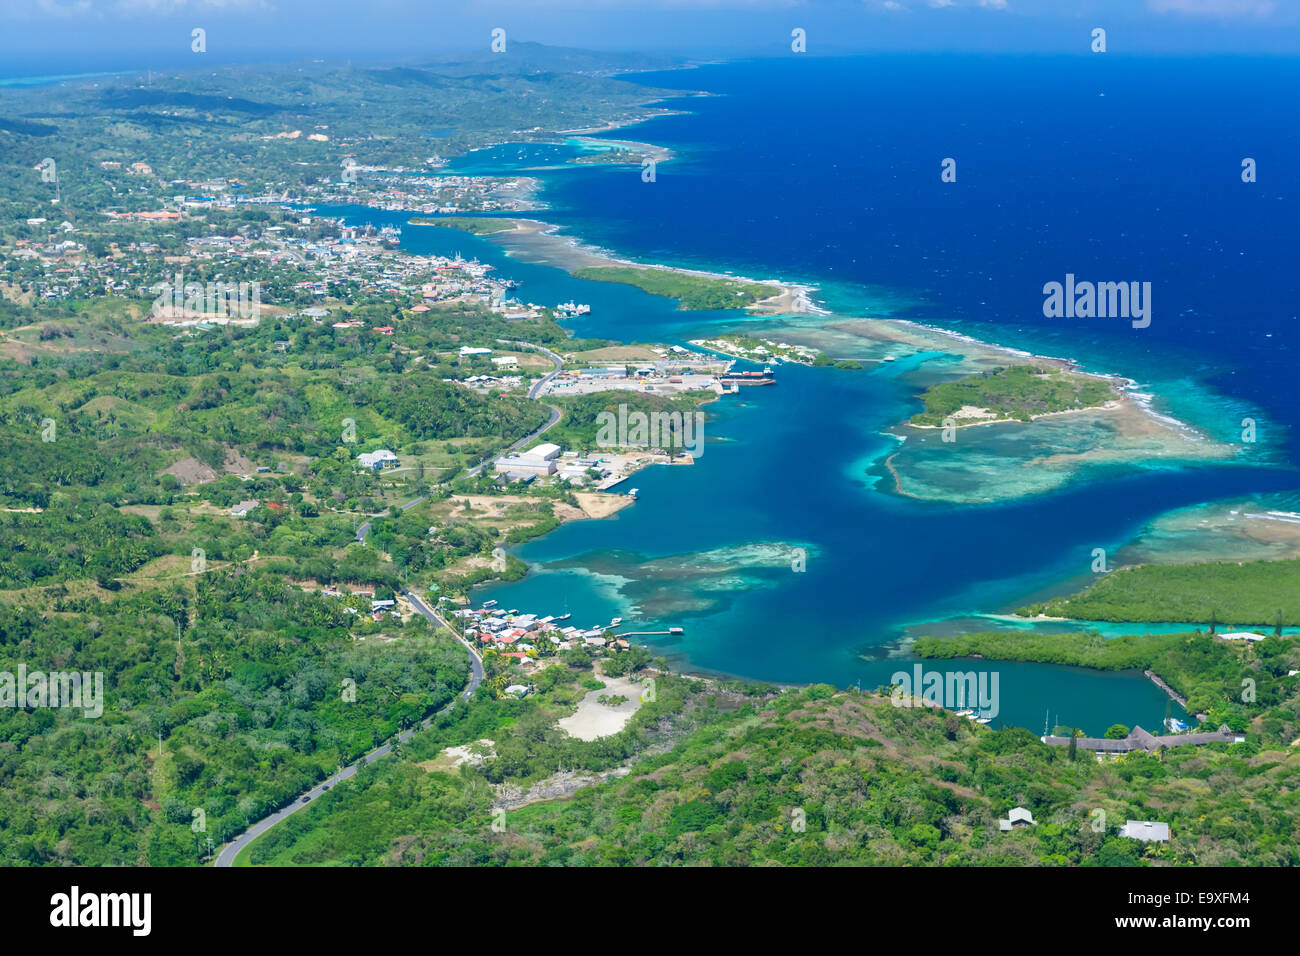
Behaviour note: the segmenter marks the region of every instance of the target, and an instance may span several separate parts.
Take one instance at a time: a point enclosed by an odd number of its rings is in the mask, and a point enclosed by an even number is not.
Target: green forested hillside
[[[544,800],[493,817],[502,800],[493,782],[511,777],[510,767],[488,757],[485,768],[446,773],[420,765],[420,753],[370,769],[252,848],[252,862],[448,865],[563,864],[625,866],[702,865],[1136,865],[1154,863],[1297,865],[1295,816],[1300,755],[1293,747],[1247,744],[1174,749],[1160,756],[1134,754],[1106,764],[1043,745],[1029,731],[984,729],[940,710],[895,708],[885,696],[839,693],[819,684],[807,690],[749,699],[699,685],[690,697],[698,728],[664,752],[629,761],[630,771],[615,780],[580,789],[568,799]],[[1169,821],[1175,840],[1166,847],[1144,845],[1116,835],[1128,818]],[[1015,805],[1030,809],[1039,825],[1002,833],[996,821]],[[492,737],[502,723],[487,719],[472,733]]]
[[[469,663],[463,646],[415,615],[372,620],[367,596],[321,596],[323,584],[383,593],[403,587],[431,588],[459,561],[488,562],[494,549],[555,526],[550,498],[496,521],[454,509],[438,480],[457,474],[540,425],[548,412],[520,396],[477,393],[454,381],[470,373],[455,353],[461,343],[494,342],[501,329],[482,311],[450,307],[420,317],[361,305],[352,314],[400,326],[402,340],[295,319],[266,318],[258,327],[181,331],[140,322],[131,310],[98,304],[86,314],[54,319],[42,308],[9,304],[12,326],[0,338],[0,562],[0,674],[72,672],[102,675],[102,714],[47,707],[0,706],[0,864],[195,865],[226,840],[344,764],[448,703],[466,684]],[[396,450],[404,468],[380,473],[357,467],[357,453],[380,447]],[[565,333],[549,320],[511,325],[510,332],[546,339]],[[425,504],[405,511],[397,506],[422,494]],[[363,521],[371,531],[365,543],[355,540]]]
[[[81,710],[0,708],[0,864],[182,864],[199,862],[207,836],[218,844],[338,767],[452,698],[464,684],[468,665],[462,648],[448,638],[434,636],[423,620],[360,625],[339,599],[303,594],[264,572],[236,570],[198,575],[193,593],[179,587],[118,597],[110,602],[80,601],[75,614],[0,606],[0,671],[15,673],[20,668],[103,673],[103,716],[86,720]],[[396,635],[388,642],[356,641],[354,633]],[[205,816],[206,830],[191,830],[197,809]],[[343,692],[345,678],[355,683],[351,700]]]

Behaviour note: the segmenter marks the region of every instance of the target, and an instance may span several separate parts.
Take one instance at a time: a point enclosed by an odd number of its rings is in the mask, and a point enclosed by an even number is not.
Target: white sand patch
[[[584,741],[590,741],[615,734],[623,729],[642,704],[640,696],[644,691],[644,686],[627,678],[596,676],[607,686],[603,689],[589,691],[579,703],[576,713],[558,721],[558,726],[571,736]],[[622,696],[628,699],[623,703],[613,706],[599,702],[602,696],[609,697]]]
[[[960,420],[971,419],[979,419],[996,417],[990,409],[971,405],[964,405],[957,411],[952,413],[949,417]]]
[[[433,760],[424,762],[421,766],[428,771],[453,771],[467,762],[473,766],[481,766],[485,761],[486,757],[495,756],[494,741],[484,738],[469,744],[447,747]],[[481,749],[486,755],[473,752]]]

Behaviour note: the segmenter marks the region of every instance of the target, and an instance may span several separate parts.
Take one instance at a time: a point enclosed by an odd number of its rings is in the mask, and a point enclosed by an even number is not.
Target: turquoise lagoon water
[[[485,587],[474,597],[546,613],[571,613],[583,627],[623,616],[632,631],[685,627],[682,637],[644,639],[683,670],[787,683],[826,681],[842,686],[878,687],[912,660],[889,651],[901,637],[918,633],[913,624],[1004,608],[1086,572],[1093,547],[1121,548],[1160,511],[1213,498],[1282,490],[1295,483],[1291,473],[1234,467],[1153,469],[991,505],[952,505],[899,497],[872,468],[898,444],[883,431],[917,410],[913,388],[903,382],[897,364],[856,372],[781,366],[776,387],[745,390],[710,405],[705,450],[696,465],[650,467],[623,485],[639,489],[638,503],[606,520],[570,523],[514,552],[531,566],[522,582]],[[692,313],[630,287],[575,279],[559,269],[510,257],[498,244],[454,230],[407,226],[402,245],[414,252],[475,256],[520,282],[519,298],[549,304],[572,299],[593,304],[591,315],[570,323],[576,333],[625,340],[684,342],[746,321],[731,313]],[[1099,733],[1113,722],[1159,726],[1167,698],[1140,674],[1098,672],[1058,666],[979,662],[1000,675],[1000,720],[1039,730],[1049,710],[1051,719]],[[318,210],[360,222],[401,224],[401,214],[341,207]],[[935,352],[909,358],[913,365],[950,358]],[[807,553],[803,571],[791,570],[796,547]]]
[[[997,466],[1036,441],[1039,453],[1077,448],[1083,424],[996,430],[957,444],[951,460],[922,476],[936,492],[999,490],[1002,501],[955,504],[899,496],[883,463],[900,445],[888,430],[918,410],[916,383],[952,365],[953,356],[932,351],[856,372],[781,366],[776,387],[743,390],[710,405],[705,452],[695,466],[652,467],[632,477],[638,502],[607,520],[571,523],[516,550],[531,570],[521,582],[484,587],[475,597],[544,613],[572,613],[580,626],[623,617],[633,630],[686,629],[681,638],[645,640],[683,669],[779,682],[877,686],[911,666],[906,638],[997,626],[1062,631],[1079,625],[997,618],[1022,603],[1086,584],[1094,547],[1117,555],[1163,514],[1213,501],[1288,495],[1300,485],[1291,467],[1300,386],[1291,371],[1293,300],[1285,258],[1296,250],[1282,194],[1205,185],[1214,142],[1186,131],[1209,121],[1293,149],[1295,132],[1278,128],[1269,109],[1242,112],[1236,86],[1281,96],[1244,68],[1177,63],[1107,65],[1107,100],[1096,98],[1098,80],[1078,63],[1035,65],[1046,73],[1031,85],[998,62],[869,60],[725,65],[647,79],[725,93],[688,104],[693,113],[654,120],[619,135],[671,146],[680,158],[660,165],[656,184],[642,184],[635,168],[564,164],[578,145],[492,147],[454,161],[451,172],[538,171],[549,208],[538,216],[620,254],[648,261],[814,283],[821,303],[841,314],[908,318],[1130,377],[1152,395],[1152,405],[1221,441],[1234,441],[1245,415],[1258,419],[1261,442],[1233,465],[1190,465],[1153,460],[1134,466],[1098,466],[1046,484],[1030,469]],[[731,328],[798,327],[823,335],[824,318],[751,319],[731,313],[689,313],[630,287],[576,280],[531,250],[537,262],[510,257],[500,245],[451,230],[409,227],[402,244],[413,251],[474,255],[519,281],[525,302],[589,302],[593,312],[569,323],[577,335],[680,343]],[[1000,720],[1039,730],[1046,718],[1099,733],[1114,722],[1159,726],[1167,698],[1139,674],[970,660],[952,668],[997,670],[1001,684]],[[1115,325],[1064,326],[1041,319],[1041,282],[1091,268],[1101,278],[1152,277],[1166,307],[1144,336]],[[938,192],[925,163],[959,148],[978,160],[966,192]],[[952,95],[983,122],[951,127]],[[345,209],[351,221],[400,222],[398,214]],[[1064,100],[1092,124],[1054,122]],[[1161,157],[1169,141],[1181,146],[1183,163],[1171,171]],[[1100,127],[1130,153],[1084,141]],[[1183,539],[1155,533],[1146,545],[1175,549]],[[844,125],[870,106],[871,122]],[[789,134],[772,137],[769,118]]]

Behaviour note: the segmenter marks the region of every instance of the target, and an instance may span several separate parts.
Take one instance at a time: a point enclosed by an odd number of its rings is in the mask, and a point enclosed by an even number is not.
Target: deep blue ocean
[[[682,624],[685,637],[653,646],[684,668],[775,681],[878,685],[912,663],[890,651],[901,635],[945,631],[944,620],[1003,610],[1036,595],[1086,584],[1091,548],[1118,548],[1165,510],[1239,495],[1300,490],[1295,462],[1300,393],[1297,359],[1296,108],[1300,64],[1290,60],[1129,59],[1106,55],[1064,58],[901,56],[737,62],[632,78],[649,85],[715,94],[666,101],[681,112],[607,135],[670,146],[678,155],[645,184],[636,168],[559,165],[567,147],[501,147],[465,156],[452,169],[482,172],[543,166],[545,218],[575,237],[631,258],[815,283],[819,301],[842,314],[907,317],[1134,378],[1168,412],[1223,441],[1236,441],[1244,415],[1258,420],[1259,443],[1247,465],[1112,469],[1058,490],[999,504],[954,506],[892,495],[866,466],[893,442],[880,432],[918,410],[915,394],[894,376],[781,366],[780,383],[711,404],[707,450],[694,467],[653,467],[633,477],[639,502],[609,520],[572,523],[518,550],[533,570],[523,582],[484,589],[477,597],[544,613],[571,611],[582,626],[622,616],[643,629]],[[732,313],[692,313],[628,287],[582,282],[553,267],[512,259],[493,243],[448,230],[411,227],[402,240],[410,250],[473,254],[523,282],[519,298],[549,304],[570,299],[593,304],[592,315],[570,323],[576,334],[630,341],[680,342],[744,320]],[[1045,717],[1098,733],[1114,722],[1159,727],[1166,698],[1140,675],[967,661],[1001,673],[1000,720],[1040,729]],[[1151,327],[1136,330],[1124,319],[1047,319],[1041,287],[1069,273],[1088,280],[1152,282]],[[801,574],[772,558],[794,545],[809,554]],[[956,159],[957,182],[941,182],[940,162]],[[1258,182],[1241,182],[1245,157],[1257,161]]]

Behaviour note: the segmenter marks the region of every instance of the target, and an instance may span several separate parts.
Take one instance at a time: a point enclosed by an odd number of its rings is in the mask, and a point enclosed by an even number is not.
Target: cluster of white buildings
[[[481,394],[485,394],[491,390],[514,390],[522,387],[524,383],[522,376],[514,375],[499,376],[483,374],[470,376],[464,379],[446,379],[446,381],[463,385]]]
[[[353,163],[351,180],[341,171],[334,181],[327,181],[306,188],[307,197],[311,202],[373,205],[384,209],[429,214],[455,214],[465,212],[514,212],[535,208],[529,197],[529,188],[525,179],[462,175],[441,175],[435,178],[403,169],[392,169]],[[430,165],[436,168],[446,165],[446,161],[434,156]]]
[[[715,339],[692,340],[691,344],[760,363],[775,363],[786,360],[804,364],[811,364],[819,357],[816,349],[784,342],[778,342],[771,340],[763,340],[751,347],[746,347],[733,336]]]
[[[489,274],[494,268],[490,265],[479,262],[475,259],[467,261],[458,256],[454,258],[439,257],[425,258],[426,264],[432,261],[434,274],[433,280],[421,284],[419,291],[424,300],[440,301],[470,295],[476,296],[489,304],[503,298],[507,289],[513,286],[513,282],[491,278]]]
[[[494,468],[497,473],[506,475],[510,480],[551,476],[557,473],[557,459],[561,456],[562,450],[557,444],[543,443],[521,454],[497,458],[494,463]]]
[[[503,480],[530,482],[540,477],[552,477],[576,485],[586,484],[591,478],[591,472],[595,472],[599,480],[618,474],[621,481],[622,471],[611,468],[611,462],[603,458],[585,457],[574,451],[562,452],[559,446],[551,443],[543,443],[521,454],[501,457],[494,460],[494,469]]]
[[[413,255],[391,247],[400,237],[400,231],[393,227],[345,226],[341,221],[305,216],[298,220],[297,226],[332,225],[338,229],[338,235],[318,238],[289,234],[283,226],[270,226],[253,235],[200,236],[187,241],[190,259],[201,261],[259,262],[267,266],[305,269],[310,275],[294,284],[298,291],[325,298],[339,286],[357,284],[368,294],[390,293],[397,299],[419,296],[411,311],[429,312],[427,303],[474,297],[486,305],[502,302],[508,290],[517,283],[492,277],[492,265],[457,257]]]
[[[88,290],[101,286],[109,292],[130,295],[161,259],[155,256],[159,247],[151,243],[131,243],[124,249],[114,248],[114,257],[93,258],[87,254],[84,245],[66,237],[77,231],[71,222],[64,221],[56,227],[51,225],[47,239],[17,239],[7,259],[24,267],[11,280],[30,281],[36,296],[45,299],[64,299],[70,297],[85,297]],[[41,216],[25,220],[29,226],[44,226],[48,221]]]
[[[444,379],[444,381],[461,384],[481,393],[485,393],[491,389],[514,389],[522,386],[524,382],[522,375],[478,374],[461,379]],[[512,354],[491,357],[490,361],[497,372],[518,371],[518,357]],[[491,356],[494,350],[484,347],[461,346],[458,353],[460,358],[478,358]]]

